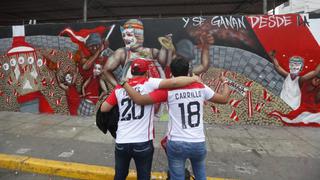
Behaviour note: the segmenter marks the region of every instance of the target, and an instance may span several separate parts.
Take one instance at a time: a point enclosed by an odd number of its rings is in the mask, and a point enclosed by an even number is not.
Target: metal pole
[[[273,15],[275,15],[275,7],[276,9],[275,4],[275,0],[273,0]]]
[[[267,14],[267,0],[263,0],[263,14]]]
[[[83,21],[86,22],[87,22],[87,0],[84,0],[83,11]]]

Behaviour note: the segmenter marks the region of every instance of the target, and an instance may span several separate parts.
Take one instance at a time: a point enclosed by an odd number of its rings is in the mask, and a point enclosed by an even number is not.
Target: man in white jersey
[[[116,132],[115,157],[115,180],[124,180],[127,176],[131,158],[133,158],[136,164],[138,179],[141,180],[149,180],[150,176],[154,149],[152,141],[154,137],[153,130],[154,105],[137,105],[131,100],[127,93],[121,86],[125,84],[129,84],[139,92],[142,94],[147,94],[158,88],[171,88],[184,86],[198,81],[197,77],[182,77],[165,80],[145,77],[148,69],[148,61],[141,59],[135,59],[131,65],[131,72],[134,77],[127,82],[123,81],[115,87],[111,94],[101,106],[101,112],[107,112],[111,110],[113,106],[118,105],[119,109],[119,117],[118,128]]]
[[[143,105],[167,101],[170,119],[169,122],[167,135],[168,139],[167,147],[166,147],[169,166],[170,179],[185,179],[185,163],[186,159],[190,159],[195,177],[198,180],[206,179],[205,164],[206,149],[203,122],[203,109],[204,101],[208,100],[212,102],[224,104],[228,102],[230,91],[226,83],[227,83],[226,79],[222,76],[223,84],[223,89],[221,94],[215,92],[207,86],[198,82],[179,88],[163,90],[157,90],[147,95],[141,95],[127,84],[123,86],[135,103]],[[188,61],[180,57],[175,58],[170,65],[172,75],[175,77],[188,75],[189,67]]]

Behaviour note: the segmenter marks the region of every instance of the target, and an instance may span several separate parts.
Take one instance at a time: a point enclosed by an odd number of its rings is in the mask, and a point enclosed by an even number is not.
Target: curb
[[[114,168],[108,167],[77,163],[51,160],[35,158],[27,156],[12,155],[4,154],[0,154],[0,168],[2,168],[21,171],[28,172],[58,176],[79,179],[89,179],[94,180],[109,179],[113,179],[115,172]],[[165,172],[152,172],[151,179],[164,180],[168,177]],[[128,175],[127,180],[133,180],[138,178],[134,170],[130,170]],[[207,177],[207,180],[233,180],[235,179],[215,178],[211,177]]]

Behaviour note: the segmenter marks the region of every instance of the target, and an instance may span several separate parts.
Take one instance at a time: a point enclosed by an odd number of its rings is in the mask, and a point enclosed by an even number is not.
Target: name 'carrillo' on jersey
[[[202,96],[201,93],[201,91],[194,91],[190,92],[179,92],[175,93],[175,98],[176,100],[188,98],[198,98]]]

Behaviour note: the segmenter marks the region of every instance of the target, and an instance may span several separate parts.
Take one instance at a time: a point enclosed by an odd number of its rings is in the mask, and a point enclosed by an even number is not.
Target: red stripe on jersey
[[[147,81],[149,80],[145,77],[134,77],[136,78],[132,78],[127,81],[128,84],[132,87],[132,86],[136,86],[138,84],[143,84]],[[115,90],[118,89],[124,88],[118,84],[117,86],[116,84]]]
[[[150,93],[149,94],[150,98],[152,99],[153,103],[158,103],[167,101],[168,95],[168,90],[166,89],[159,89],[154,91]]]
[[[149,119],[148,124],[149,122],[148,127],[148,140],[150,140],[150,128],[151,118],[154,113],[150,113]],[[153,107],[154,107],[152,104],[151,112],[153,112]],[[154,130],[154,129],[153,128],[153,130]]]
[[[169,119],[169,124],[170,128],[169,126],[168,129],[167,137],[170,138],[171,130],[172,132],[172,128],[173,124],[172,126],[172,120]],[[168,107],[168,111],[170,109],[169,102],[168,105],[167,104]]]
[[[116,96],[115,91],[116,88],[115,88],[105,101],[106,102],[111,105],[113,105],[113,106],[117,104],[117,100]]]
[[[117,84],[114,89],[114,90],[124,88],[118,84]]]

